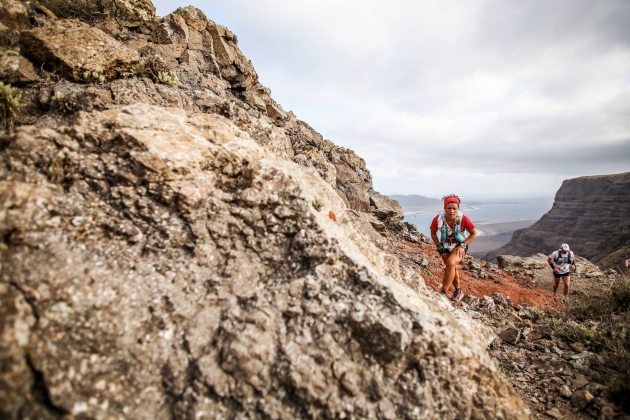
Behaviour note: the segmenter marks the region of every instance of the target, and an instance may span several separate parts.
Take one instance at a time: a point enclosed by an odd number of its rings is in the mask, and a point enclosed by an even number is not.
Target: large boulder
[[[444,306],[423,297],[393,279],[377,261],[387,259],[378,249],[356,234],[334,189],[309,168],[275,156],[223,117],[139,104],[103,112],[80,113],[67,128],[56,130],[21,127],[2,140],[3,152],[0,156],[0,327],[3,339],[0,343],[0,409],[4,418],[56,418],[63,415],[85,418],[424,418],[528,418],[528,409],[501,375],[478,340]],[[314,198],[320,198],[324,211],[313,208]]]
[[[127,47],[114,39],[103,31],[76,20],[66,20],[57,22],[43,27],[21,32],[22,54],[37,64],[44,64],[60,75],[74,81],[82,81],[84,72],[89,71],[98,71],[108,79],[126,71],[139,60],[138,52]]]

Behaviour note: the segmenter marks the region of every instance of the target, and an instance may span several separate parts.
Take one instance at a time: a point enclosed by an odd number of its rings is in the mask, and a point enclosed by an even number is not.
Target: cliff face
[[[21,66],[35,72],[37,80],[16,77],[24,105],[19,113],[7,113],[5,122],[15,128],[0,135],[0,366],[0,413],[4,419],[119,418],[150,419],[291,418],[527,418],[528,410],[490,360],[474,328],[483,328],[453,315],[451,308],[426,289],[423,278],[388,252],[399,238],[418,239],[402,221],[402,209],[392,200],[375,192],[365,162],[352,151],[336,146],[276,103],[236,44],[236,36],[192,7],[180,9],[165,18],[153,18],[146,0],[115,2],[116,10],[97,9],[113,19],[90,23],[57,18],[46,8],[13,0],[0,0],[2,46],[23,52]]]
[[[608,268],[623,264],[623,260],[614,261],[608,256],[628,246],[630,239],[630,172],[613,175],[593,176],[576,178],[564,181],[557,193],[552,209],[531,227],[515,231],[510,242],[498,249],[486,254],[485,260],[494,261],[497,255],[508,255],[529,256],[540,252],[548,255],[563,243],[568,243],[575,253],[595,263],[603,262],[602,268]]]

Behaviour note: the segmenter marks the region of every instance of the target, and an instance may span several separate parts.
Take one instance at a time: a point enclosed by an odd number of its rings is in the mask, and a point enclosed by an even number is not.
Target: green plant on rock
[[[60,111],[64,113],[71,113],[76,111],[77,104],[76,97],[72,95],[67,96],[63,93],[57,90],[51,99],[54,107]]]
[[[179,79],[173,70],[166,72],[161,72],[158,74],[158,78],[161,83],[166,84],[170,86],[175,86],[179,84]]]
[[[320,197],[315,197],[312,203],[312,204],[316,211],[320,211],[324,204],[323,199],[319,198]]]
[[[155,83],[161,83],[174,86],[180,83],[179,79],[176,73],[167,66],[163,58],[158,54],[156,54],[151,56],[145,57],[130,69],[130,71],[125,75],[134,79],[145,78],[149,78]]]
[[[107,80],[106,79],[103,73],[104,73],[104,69],[99,66],[98,66],[93,70],[87,70],[83,72],[83,78],[86,82],[91,83],[103,83]]]
[[[20,56],[20,53],[18,51],[12,50],[8,50],[4,51],[4,53],[6,56]]]
[[[12,87],[11,85],[0,82],[0,117],[2,120],[2,126],[8,127],[12,126],[12,119],[23,105],[21,102],[22,96],[16,87]]]

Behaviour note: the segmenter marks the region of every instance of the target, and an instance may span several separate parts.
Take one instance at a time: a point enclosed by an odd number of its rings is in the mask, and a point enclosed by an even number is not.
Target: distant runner
[[[569,295],[570,279],[570,271],[575,270],[574,259],[574,255],[572,251],[570,251],[568,244],[564,243],[559,250],[554,251],[548,258],[548,262],[553,271],[554,281],[554,298],[556,297],[556,293],[560,282],[560,278],[562,278],[564,285],[564,295],[565,299]]]
[[[474,225],[470,219],[459,211],[460,199],[455,195],[449,195],[443,198],[444,202],[444,211],[436,216],[430,225],[431,235],[439,253],[446,266],[443,281],[443,290],[439,293],[445,296],[452,283],[456,290],[451,299],[458,301],[463,298],[457,266],[464,258],[468,249],[468,245],[475,239],[477,234]],[[469,233],[468,237],[465,236],[465,232]]]

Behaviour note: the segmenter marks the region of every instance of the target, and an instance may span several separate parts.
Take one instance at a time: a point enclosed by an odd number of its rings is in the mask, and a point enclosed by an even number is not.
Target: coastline
[[[492,250],[496,249],[509,242],[515,230],[526,228],[534,224],[538,220],[521,220],[518,221],[483,224],[477,224],[478,235],[474,242],[470,245],[470,254],[477,258]]]

